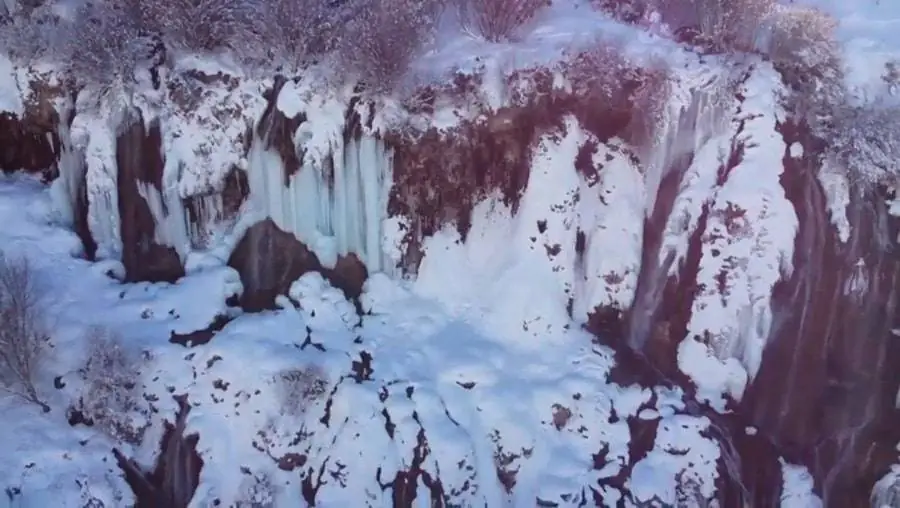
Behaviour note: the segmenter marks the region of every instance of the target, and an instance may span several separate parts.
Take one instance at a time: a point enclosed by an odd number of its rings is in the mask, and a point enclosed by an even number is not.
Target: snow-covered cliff
[[[130,91],[110,94],[69,89],[52,68],[0,62],[0,140],[4,145],[3,169],[42,170],[49,189],[23,176],[7,177],[0,187],[1,247],[30,256],[57,289],[49,310],[61,324],[53,365],[53,413],[43,417],[18,407],[7,432],[49,434],[41,448],[15,442],[0,470],[12,506],[43,506],[47,487],[72,494],[69,504],[231,506],[856,506],[889,497],[898,436],[894,344],[897,229],[881,188],[852,187],[844,171],[824,164],[821,142],[790,103],[791,86],[771,60],[756,54],[712,55],[598,12],[557,8],[514,45],[461,41],[421,58],[412,68],[435,78],[405,94],[382,94],[336,80],[322,63],[295,75],[258,77],[220,59],[190,55],[151,64]],[[141,359],[133,371],[137,402],[119,415],[139,438],[122,439],[74,403],[90,383],[76,373],[83,356],[83,330],[96,324],[121,333]]]

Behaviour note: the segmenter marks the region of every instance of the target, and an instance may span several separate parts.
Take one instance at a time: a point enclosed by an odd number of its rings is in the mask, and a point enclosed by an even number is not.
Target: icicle
[[[86,181],[88,196],[88,224],[92,236],[98,244],[97,259],[120,259],[122,247],[120,233],[120,218],[118,205],[117,172],[117,165],[115,157],[115,132],[109,123],[119,120],[93,116],[77,115],[73,123],[72,134],[73,144],[83,151],[86,163]]]
[[[63,223],[70,227],[74,225],[79,188],[84,184],[86,167],[83,154],[73,146],[70,128],[66,121],[59,121],[58,132],[60,143],[60,154],[58,164],[59,177],[51,184],[50,194],[53,205]],[[69,100],[60,105],[59,112],[59,117],[63,119],[68,118],[70,112],[74,105]]]
[[[154,240],[161,245],[166,245],[174,248],[182,260],[186,259],[191,245],[184,206],[175,188],[167,188],[161,193],[151,184],[144,182],[137,182],[138,191],[147,203],[155,222],[155,235]]]

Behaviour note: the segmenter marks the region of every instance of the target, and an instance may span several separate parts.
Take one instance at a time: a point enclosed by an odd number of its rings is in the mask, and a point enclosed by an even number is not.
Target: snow
[[[178,193],[182,198],[220,189],[226,174],[235,166],[241,166],[248,141],[245,137],[249,128],[256,124],[265,106],[262,94],[269,82],[251,79],[237,68],[215,58],[186,57],[178,60],[166,88],[168,95],[164,103],[168,106],[158,113],[164,136],[163,152],[167,155],[165,173],[167,178],[177,182]],[[198,73],[207,76],[203,81],[194,77]],[[152,95],[152,91],[143,89],[143,95]]]
[[[897,488],[900,483],[900,465],[894,464],[891,469],[874,485],[871,498],[873,508],[890,508],[896,505],[898,500],[900,500],[900,489]]]
[[[700,495],[691,500],[695,502],[712,497],[715,491],[713,483],[717,475],[716,465],[720,452],[716,444],[701,438],[703,432],[711,423],[705,418],[679,415],[661,420],[654,448],[635,465],[628,484],[637,503],[648,502],[656,498],[667,506],[675,505],[678,498],[676,487],[690,485],[695,486]],[[690,472],[679,478],[683,471]]]
[[[783,489],[781,497],[781,508],[821,508],[824,506],[821,499],[813,492],[814,486],[814,479],[806,467],[790,464],[780,459],[782,469],[783,483]]]
[[[664,479],[659,495],[668,499],[677,470],[684,468],[709,493],[715,476],[715,445],[702,435],[705,420],[678,415],[682,395],[657,391],[657,406],[649,408],[650,390],[607,383],[612,353],[593,345],[585,331],[559,330],[556,348],[517,347],[514,339],[503,337],[509,326],[485,332],[478,315],[449,313],[444,305],[387,276],[377,274],[367,282],[363,303],[370,312],[360,325],[351,304],[317,274],[308,274],[294,284],[281,310],[251,315],[228,308],[224,301],[241,290],[237,274],[228,268],[212,266],[184,277],[176,284],[121,284],[104,273],[117,267],[107,263],[94,266],[72,256],[79,250],[77,237],[55,224],[49,190],[24,177],[0,180],[0,243],[35,260],[37,273],[51,285],[57,351],[84,351],[85,330],[94,324],[108,327],[126,339],[127,347],[146,353],[139,385],[159,402],[144,444],[124,448],[143,466],[152,466],[163,419],[173,420],[176,407],[170,393],[187,395],[192,404],[186,431],[199,433],[198,451],[206,461],[192,506],[207,506],[215,497],[227,503],[241,498],[262,477],[273,483],[278,507],[301,504],[298,474],[280,471],[272,460],[290,451],[307,455],[306,469],[337,475],[320,489],[316,502],[324,506],[390,505],[391,501],[373,476],[373,464],[381,464],[381,482],[391,481],[394,472],[409,467],[420,429],[424,429],[430,451],[421,468],[439,477],[453,500],[460,505],[527,505],[537,497],[574,506],[583,486],[616,475],[628,456],[629,428],[625,418],[651,408],[664,429],[651,457],[641,464],[633,487],[644,496],[655,488],[646,478]],[[127,495],[120,472],[110,467],[109,440],[93,428],[67,426],[63,409],[80,388],[77,376],[65,374],[66,389],[56,390],[48,382],[57,374],[74,372],[84,357],[76,354],[54,356],[39,392],[47,394],[53,410],[47,416],[17,405],[22,418],[0,422],[4,433],[20,436],[15,461],[0,460],[1,478],[12,479],[23,494],[23,506],[44,506],[46,500],[37,496],[51,487],[61,506],[81,498],[73,479],[88,477],[92,494],[106,499]],[[298,414],[284,414],[278,373],[311,365],[322,371],[329,396],[313,400]],[[185,333],[205,327],[219,314],[235,318],[206,345],[189,349],[167,342],[170,333]],[[368,380],[347,378],[351,360],[359,360],[364,351],[374,358]],[[496,460],[517,473],[517,487],[509,494],[495,480]],[[602,469],[593,470],[593,453],[608,446],[608,460]],[[678,448],[687,445],[704,460],[689,464]],[[394,426],[393,437],[380,430],[386,414]],[[555,414],[563,409],[571,416],[557,426]],[[71,461],[46,460],[54,454],[69,454]],[[299,443],[293,440],[297,427],[308,431]],[[609,500],[623,494],[607,486]],[[330,425],[321,424],[327,402]],[[322,347],[301,346],[307,338]],[[3,407],[13,409],[11,400],[2,400]],[[23,444],[40,440],[41,448]],[[43,469],[25,467],[30,460]]]
[[[710,202],[707,225],[702,237],[702,256],[697,281],[703,289],[694,302],[686,339],[679,344],[679,366],[697,384],[701,399],[715,400],[715,393],[723,391],[740,400],[747,379],[753,377],[759,368],[772,320],[771,291],[777,281],[791,273],[794,241],[798,225],[798,219],[780,184],[780,177],[783,170],[781,159],[786,147],[776,130],[778,79],[774,70],[761,63],[754,70],[740,92],[744,97],[740,111],[733,121],[739,125],[733,142],[743,150],[741,159],[714,193]]]
[[[817,178],[827,198],[826,203],[830,220],[837,232],[838,238],[842,243],[846,243],[850,238],[851,226],[847,214],[847,208],[850,203],[850,183],[845,169],[834,161],[826,161],[822,168],[817,172]]]
[[[642,248],[641,230],[628,226],[643,219],[645,199],[641,174],[631,161],[626,147],[616,140],[601,144],[581,128],[576,119],[570,116],[565,118],[560,133],[550,132],[535,146],[531,172],[517,212],[514,216],[496,195],[475,206],[471,228],[465,242],[461,242],[457,230],[449,226],[425,242],[425,253],[415,284],[418,292],[440,301],[455,313],[475,313],[483,317],[486,330],[500,331],[510,337],[522,336],[516,347],[542,348],[566,336],[571,323],[568,307],[571,303],[575,321],[586,321],[588,313],[598,306],[609,306],[625,311],[633,301]],[[575,168],[575,158],[586,143],[598,144],[592,159],[598,170],[597,175],[581,175]],[[575,251],[579,231],[585,236],[585,257]]]
[[[17,73],[11,61],[4,54],[0,53],[0,112],[8,112],[17,115],[21,115],[24,111],[24,106],[22,100],[22,96],[17,83]]]
[[[611,384],[612,353],[579,327],[598,306],[626,311],[634,301],[642,259],[644,218],[654,213],[659,184],[669,171],[685,170],[663,238],[662,253],[676,255],[669,275],[677,275],[705,212],[707,228],[701,232],[700,295],[693,303],[688,332],[678,345],[678,365],[698,387],[697,398],[723,411],[725,395],[738,401],[758,370],[772,322],[771,295],[775,282],[789,275],[798,220],[780,185],[783,154],[803,157],[803,145],[786,146],[774,127],[781,118],[779,77],[768,64],[750,57],[738,63],[693,55],[670,40],[612,20],[581,3],[557,2],[526,27],[520,42],[497,44],[444,32],[434,49],[412,64],[411,80],[427,83],[456,71],[481,71],[485,85],[468,104],[441,98],[427,124],[446,131],[460,121],[509,104],[509,72],[550,62],[601,40],[615,43],[635,63],[665,60],[676,74],[659,139],[638,149],[617,138],[600,142],[570,116],[536,143],[527,184],[516,215],[494,194],[477,204],[465,242],[451,225],[424,241],[424,256],[415,281],[396,277],[409,218],[386,214],[394,160],[381,135],[397,123],[423,121],[405,116],[396,97],[379,98],[374,119],[364,101],[355,105],[362,129],[359,136],[344,138],[352,90],[326,84],[316,70],[283,85],[274,106],[285,118],[303,118],[291,141],[303,164],[286,179],[284,163],[263,136],[246,137],[259,124],[271,80],[252,77],[218,57],[178,55],[160,91],[144,85],[123,101],[162,126],[165,166],[161,190],[139,183],[139,190],[157,221],[157,242],[177,248],[188,274],[175,284],[122,284],[115,143],[124,116],[113,100],[96,107],[91,89],[81,92],[72,129],[61,128],[60,177],[49,190],[24,177],[0,178],[0,246],[29,257],[52,290],[56,354],[46,370],[67,380],[65,389],[41,386],[53,409],[48,415],[0,398],[0,409],[15,417],[0,422],[0,433],[17,436],[13,452],[0,458],[0,487],[15,489],[21,506],[83,505],[87,490],[110,506],[132,501],[110,454],[112,440],[97,429],[67,425],[63,411],[82,389],[74,373],[83,359],[85,331],[98,323],[124,336],[130,349],[146,354],[139,381],[146,394],[157,401],[146,440],[125,450],[146,468],[153,464],[163,421],[175,418],[173,393],[186,395],[192,406],[186,431],[200,435],[197,450],[206,462],[191,506],[237,503],[267,483],[278,506],[300,506],[300,478],[326,477],[316,499],[320,506],[391,506],[385,484],[422,457],[421,470],[438,478],[456,506],[533,506],[537,499],[576,507],[587,486],[618,475],[629,461],[630,418],[659,428],[649,453],[633,464],[625,493],[602,484],[604,501],[675,504],[685,488],[704,500],[714,495],[720,449],[709,436],[709,419],[685,414],[681,391]],[[246,227],[266,216],[309,246],[328,267],[341,255],[356,253],[372,273],[361,297],[364,316],[319,274],[305,274],[277,299],[278,310],[249,315],[226,304],[243,290],[237,273],[223,265]],[[853,10],[847,2],[816,1],[840,15],[853,89],[861,101],[891,94],[880,80],[885,64],[900,55],[900,9],[876,4]],[[849,239],[849,184],[838,168],[826,166],[818,175],[840,240]],[[91,265],[78,258],[80,243],[69,230],[81,179],[88,185],[89,225],[103,262]],[[820,508],[808,470],[782,462],[784,507]],[[288,412],[282,374],[299,369],[319,373],[325,393]],[[22,113],[25,72],[0,55],[0,111]],[[226,174],[235,168],[246,172],[251,199],[236,217],[225,217],[221,193]],[[231,320],[209,343],[188,349],[168,341],[169,336],[203,330],[224,316]],[[585,144],[597,145],[591,159],[599,175],[577,172],[574,161]],[[290,452],[304,455],[303,473],[281,471],[275,462]],[[748,70],[739,101],[724,91],[737,74]],[[184,199],[195,199],[201,220],[189,222]],[[501,472],[517,480],[509,491],[497,480]],[[865,280],[851,279],[848,292],[865,291]],[[743,156],[728,169],[729,155],[738,146]],[[424,458],[415,453],[420,437],[428,441]],[[606,463],[595,467],[595,452],[606,449]],[[879,483],[882,492],[895,482],[890,476]],[[693,155],[686,170],[677,163]],[[568,86],[557,73],[554,86]],[[576,251],[582,233],[585,253]]]

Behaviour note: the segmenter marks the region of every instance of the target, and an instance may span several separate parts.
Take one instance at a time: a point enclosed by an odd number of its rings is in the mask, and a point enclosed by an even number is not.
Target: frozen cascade
[[[191,247],[188,224],[183,202],[177,192],[176,188],[171,186],[164,188],[162,193],[151,184],[138,181],[137,185],[138,191],[147,203],[155,223],[155,229],[154,240],[161,245],[171,246],[175,250],[183,262]]]
[[[87,220],[89,230],[98,247],[97,257],[101,259],[121,259],[122,243],[120,232],[121,221],[119,213],[117,181],[117,166],[115,154],[116,136],[114,125],[120,120],[116,115],[111,115],[78,113],[72,123],[70,134],[73,149],[83,153],[85,162],[85,175],[87,190],[88,214]],[[61,140],[65,131],[61,130],[60,134]],[[68,171],[61,166],[59,171]]]
[[[324,266],[333,267],[339,255],[356,254],[371,273],[387,269],[382,241],[382,223],[387,217],[386,208],[391,182],[392,153],[379,138],[364,134],[357,139],[334,140],[330,156],[318,164],[306,157],[299,171],[285,179],[284,163],[276,152],[266,149],[266,139],[255,139],[249,153],[248,176],[251,199],[257,211],[271,218],[279,228],[292,233],[318,256]]]
[[[721,91],[725,89],[724,81],[729,77],[718,74],[710,76],[707,68],[700,75],[683,83],[672,91],[672,95],[663,112],[664,118],[659,134],[650,146],[646,148],[642,158],[647,161],[645,183],[649,199],[645,212],[648,218],[654,213],[658,191],[661,183],[669,171],[678,166],[672,163],[695,153],[720,130],[725,121],[728,108]]]
[[[50,193],[53,204],[63,223],[70,227],[74,226],[76,209],[79,189],[84,183],[86,176],[85,160],[83,154],[73,145],[70,127],[64,119],[68,118],[74,105],[70,101],[66,101],[59,106],[59,115],[63,120],[59,122],[58,129],[60,144],[60,151],[58,163],[59,178],[55,179],[51,185]]]
[[[184,218],[191,249],[200,250],[211,247],[222,232],[227,231],[227,227],[222,228],[222,221],[226,219],[225,214],[225,204],[221,193],[217,192],[209,195],[192,196],[183,200],[186,204],[189,200],[191,205],[185,204]]]

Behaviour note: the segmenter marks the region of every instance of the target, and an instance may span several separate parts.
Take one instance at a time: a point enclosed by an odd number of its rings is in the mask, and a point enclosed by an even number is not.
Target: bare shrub
[[[199,51],[210,51],[223,48],[239,49],[247,35],[251,34],[249,18],[251,3],[240,0],[159,0],[144,3],[142,8],[146,14],[149,26],[159,31],[168,46],[183,49]]]
[[[87,359],[80,371],[84,384],[78,408],[87,419],[109,436],[119,441],[130,443],[139,443],[147,424],[145,410],[138,384],[143,357],[125,349],[120,336],[105,328],[93,327],[87,332],[88,352]]]
[[[515,31],[532,19],[539,10],[550,5],[549,0],[457,0],[460,21],[465,31],[473,35],[482,37],[490,42],[499,42],[511,39],[514,35]]]
[[[99,85],[105,90],[130,85],[134,80],[134,73],[138,64],[150,57],[150,43],[140,25],[140,18],[135,18],[132,12],[122,4],[110,3],[86,3],[78,12],[74,20],[68,25],[61,53],[75,79],[81,82]]]
[[[703,495],[701,485],[695,478],[689,477],[685,474],[685,471],[681,471],[676,476],[676,502],[675,506],[678,508],[706,508],[710,506],[710,500]]]
[[[696,30],[702,42],[706,42],[721,50],[748,50],[752,49],[760,28],[775,8],[775,0],[653,0],[648,7],[660,13],[662,20],[674,30]]]
[[[655,5],[655,0],[595,0],[591,3],[596,7],[610,14],[616,19],[629,23],[634,23],[646,15],[649,8]]]
[[[25,401],[40,405],[46,412],[50,409],[41,399],[36,388],[36,379],[42,363],[49,353],[49,331],[43,315],[43,299],[44,293],[27,258],[19,258],[11,259],[0,251],[0,335],[0,389]]]
[[[276,375],[275,381],[279,390],[283,414],[300,415],[304,414],[309,403],[321,397],[327,389],[327,382],[324,372],[316,366],[309,366],[302,368],[293,368],[282,371]]]
[[[339,58],[345,70],[359,77],[367,89],[374,91],[385,91],[393,87],[406,72],[411,61],[432,38],[443,5],[441,1],[431,0],[365,0],[358,8],[353,19],[346,26],[346,35],[341,37],[339,44]]]
[[[237,508],[270,508],[275,506],[275,501],[276,487],[268,474],[253,474],[248,471],[244,474],[246,475],[242,482],[240,498],[236,500],[234,506]]]
[[[338,6],[332,6],[319,0],[261,0],[247,13],[249,33],[240,51],[242,56],[266,62],[274,62],[277,67],[286,67],[291,70],[297,70],[310,60],[336,49],[346,24],[352,20],[358,0],[347,1]]]
[[[875,103],[862,106],[845,105],[835,108],[831,121],[831,129],[828,136],[828,150],[830,155],[845,168],[851,181],[861,185],[895,184],[900,176],[900,107]]]
[[[638,63],[631,61],[624,56],[620,48],[605,41],[598,41],[588,49],[571,57],[565,65],[565,73],[572,85],[574,95],[587,98],[593,104],[597,104],[629,118],[625,136],[634,144],[653,143],[660,126],[665,120],[665,109],[670,96],[672,79],[668,66],[663,62],[651,61]]]
[[[605,105],[627,105],[629,95],[627,85],[622,73],[633,71],[634,67],[623,55],[620,49],[603,41],[598,41],[589,48],[572,56],[568,61],[566,68],[566,74],[573,85],[573,94],[580,96],[588,96],[602,100]]]

